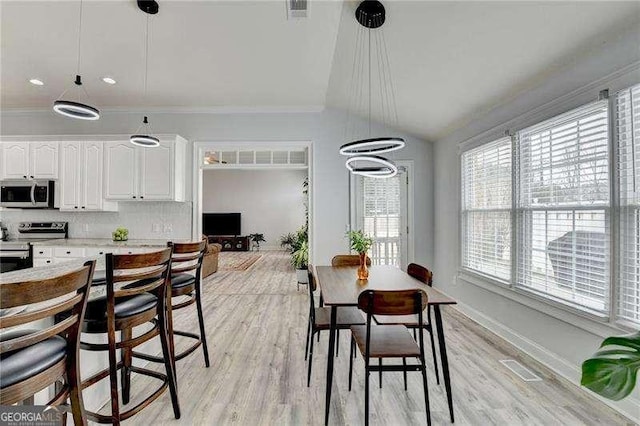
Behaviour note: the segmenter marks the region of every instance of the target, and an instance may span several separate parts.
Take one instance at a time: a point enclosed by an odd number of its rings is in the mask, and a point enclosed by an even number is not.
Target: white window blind
[[[608,313],[609,299],[610,183],[609,178],[608,101],[600,101],[579,108],[518,132],[517,145],[518,194],[516,220],[517,261],[515,285],[555,300],[599,313]]]
[[[615,122],[618,147],[618,167],[620,202],[620,235],[618,268],[619,268],[618,280],[619,284],[618,307],[618,318],[640,325],[640,84],[616,94],[615,103],[616,107]]]
[[[402,224],[401,209],[401,179],[406,176],[398,173],[395,177],[382,179],[366,177],[362,177],[359,183],[362,196],[363,216],[363,232],[374,239],[374,243],[369,254],[373,264],[400,266],[401,256],[401,228]]]
[[[511,274],[511,254],[512,162],[512,149],[511,138],[507,137],[462,153],[461,169],[462,175],[462,264],[465,268],[504,280],[509,281]]]

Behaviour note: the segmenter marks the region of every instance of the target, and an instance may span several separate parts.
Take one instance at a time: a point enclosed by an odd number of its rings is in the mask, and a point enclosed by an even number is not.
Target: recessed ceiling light
[[[40,86],[44,85],[43,81],[42,81],[38,79],[32,78],[34,79],[30,79],[29,82],[34,85]]]
[[[116,84],[116,80],[110,77],[103,77],[102,80],[106,83],[111,85]]]

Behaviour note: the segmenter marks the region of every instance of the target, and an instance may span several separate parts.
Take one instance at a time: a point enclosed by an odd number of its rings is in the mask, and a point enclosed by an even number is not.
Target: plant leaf
[[[640,367],[640,332],[624,336],[613,336],[604,340],[601,347],[607,346],[606,350],[602,348],[582,364],[582,373],[581,384],[591,390],[606,398],[613,400],[621,400],[632,392],[636,384],[637,374]]]

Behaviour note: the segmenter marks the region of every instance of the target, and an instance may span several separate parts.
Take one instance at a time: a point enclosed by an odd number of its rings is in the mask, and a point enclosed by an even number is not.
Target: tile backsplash
[[[8,229],[11,238],[16,238],[18,223],[25,221],[65,221],[69,222],[69,238],[111,238],[112,231],[119,227],[129,228],[129,239],[166,239],[170,240],[189,239],[191,235],[192,213],[192,202],[120,202],[118,212],[87,212],[81,213],[44,209],[8,209],[0,211],[0,220]]]

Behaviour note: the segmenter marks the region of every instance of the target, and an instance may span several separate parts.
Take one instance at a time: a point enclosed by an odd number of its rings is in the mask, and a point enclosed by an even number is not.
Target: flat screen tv
[[[237,236],[241,235],[241,213],[203,213],[203,234],[210,236]]]

